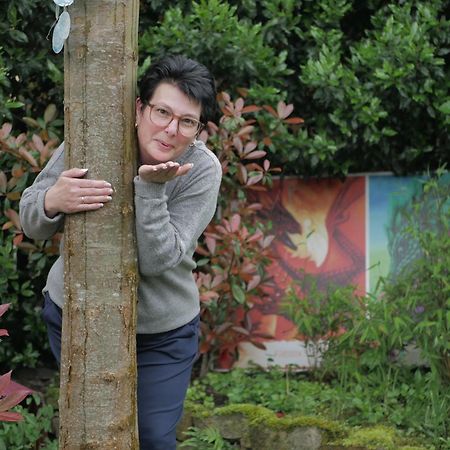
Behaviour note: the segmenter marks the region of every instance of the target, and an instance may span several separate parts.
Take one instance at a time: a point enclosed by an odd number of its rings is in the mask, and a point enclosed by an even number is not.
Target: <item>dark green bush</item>
[[[14,118],[15,129],[20,126],[22,130],[26,129],[21,119],[24,116],[41,116],[48,104],[53,103],[59,105],[62,112],[63,89],[62,78],[63,57],[54,54],[51,50],[51,41],[46,38],[55,17],[54,2],[43,2],[36,0],[4,0],[0,9],[0,61],[0,100],[4,97],[12,102],[19,102],[24,104],[23,108],[5,111],[0,101],[0,125],[7,119]],[[2,62],[6,77],[5,84],[1,83]]]
[[[140,55],[144,60],[148,55],[153,59],[168,53],[182,53],[202,62],[213,70],[219,89],[226,89],[230,87],[245,87],[257,85],[282,87],[284,76],[291,72],[287,67],[285,61],[287,49],[277,53],[269,45],[265,43],[261,24],[251,24],[249,20],[239,19],[236,14],[236,8],[218,0],[201,0],[192,4],[192,10],[187,15],[177,6],[167,9],[159,26],[147,29],[140,38],[139,43]]]
[[[45,326],[40,317],[40,308],[42,304],[41,290],[45,283],[46,276],[57,252],[57,238],[49,241],[30,241],[24,238],[18,215],[18,204],[22,191],[33,182],[34,178],[49,157],[56,144],[55,140],[49,140],[48,135],[57,123],[49,108],[43,118],[37,120],[43,123],[43,127],[37,127],[35,133],[13,133],[11,125],[5,124],[0,129],[0,282],[0,295],[2,303],[11,303],[9,314],[3,318],[4,327],[11,331],[11,336],[3,341],[0,347],[0,366],[8,370],[17,366],[34,367],[39,364],[53,362],[47,342]]]
[[[183,52],[200,60],[212,69],[221,89],[233,94],[237,88],[248,88],[250,102],[272,104],[280,98],[295,104],[295,114],[306,119],[300,135],[290,135],[272,147],[276,164],[282,164],[285,173],[307,175],[341,175],[350,172],[389,170],[399,173],[413,173],[436,168],[448,158],[450,118],[449,74],[450,22],[447,12],[448,2],[443,0],[406,0],[399,2],[380,0],[361,2],[350,0],[265,0],[260,2],[229,0],[175,1],[170,6],[159,0],[143,0],[141,4],[140,29],[141,72],[151,58],[170,52]],[[54,20],[54,6],[51,1],[44,5],[36,0],[8,0],[0,12],[0,115],[14,120],[14,126],[25,130],[22,116],[41,116],[48,104],[53,103],[62,111],[62,55],[54,55],[46,37]],[[25,107],[17,109],[5,108],[8,102],[12,106],[24,103]]]

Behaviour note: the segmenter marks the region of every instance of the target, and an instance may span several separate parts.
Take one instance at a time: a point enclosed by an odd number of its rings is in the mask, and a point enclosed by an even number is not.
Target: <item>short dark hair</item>
[[[161,83],[166,82],[178,87],[188,98],[200,104],[201,108],[201,114],[200,118],[201,122],[205,124],[209,121],[214,119],[217,112],[217,107],[215,81],[209,70],[202,64],[196,61],[181,55],[168,55],[152,63],[142,78],[139,84],[140,99],[144,102],[148,102],[152,97],[156,89]]]

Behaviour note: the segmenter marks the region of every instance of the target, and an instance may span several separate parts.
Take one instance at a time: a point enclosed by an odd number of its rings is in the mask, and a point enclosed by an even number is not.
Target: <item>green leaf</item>
[[[245,303],[246,298],[244,290],[238,285],[236,284],[232,284],[232,292],[233,296],[238,303],[243,304]]]
[[[17,101],[7,101],[5,105],[7,109],[14,109],[19,108],[24,106],[24,103]]]
[[[438,107],[439,111],[447,115],[450,115],[450,100],[448,100],[442,104]]]

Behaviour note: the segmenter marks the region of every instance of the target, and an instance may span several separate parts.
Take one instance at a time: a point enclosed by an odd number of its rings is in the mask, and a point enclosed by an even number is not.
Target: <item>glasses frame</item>
[[[148,102],[144,102],[144,106],[145,105],[149,107],[149,118],[151,122],[155,125],[159,127],[168,127],[176,117],[177,121],[177,133],[179,133],[185,137],[192,137],[197,136],[200,132],[206,125],[199,120],[192,117],[184,115],[177,115],[172,112],[169,108],[162,105],[153,104]],[[171,120],[165,125],[158,125],[152,120],[151,115],[152,111],[155,106],[160,106],[170,111],[172,115]],[[192,120],[196,121],[198,123],[197,128],[194,134],[187,136],[180,130],[180,119],[184,117],[188,117]]]

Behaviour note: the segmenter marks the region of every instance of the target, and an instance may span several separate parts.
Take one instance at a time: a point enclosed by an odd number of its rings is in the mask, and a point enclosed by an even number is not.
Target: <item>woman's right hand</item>
[[[55,217],[59,213],[64,213],[68,214],[80,212],[96,210],[104,206],[105,203],[111,201],[113,190],[111,184],[103,180],[94,180],[82,178],[87,174],[87,169],[72,168],[61,173],[56,183],[47,191],[44,202],[44,208],[47,216],[51,218]]]

